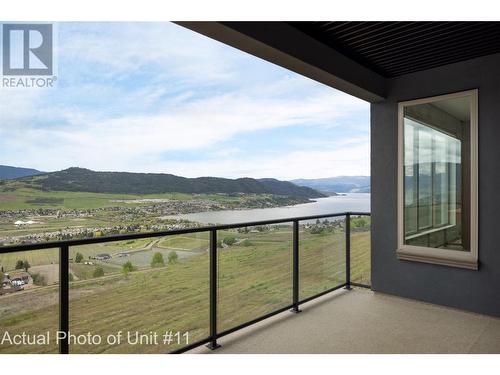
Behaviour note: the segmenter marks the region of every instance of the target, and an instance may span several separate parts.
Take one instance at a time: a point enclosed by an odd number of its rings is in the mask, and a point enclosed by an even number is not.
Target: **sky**
[[[57,78],[55,88],[0,88],[0,164],[34,168],[44,171],[53,171],[73,167],[82,167],[100,171],[119,171],[169,173],[188,177],[211,176],[234,178],[242,177],[290,179],[299,178],[318,178],[345,175],[369,175],[369,104],[351,96],[172,23],[59,23],[55,25]]]

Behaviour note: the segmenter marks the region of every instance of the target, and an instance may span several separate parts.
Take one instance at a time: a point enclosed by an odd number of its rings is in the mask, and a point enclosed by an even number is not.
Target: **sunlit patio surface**
[[[355,288],[351,291],[341,290],[325,296],[302,306],[302,313],[296,314],[286,312],[222,338],[218,341],[222,346],[214,351],[203,346],[188,352],[193,353],[231,354],[314,353],[500,353],[500,318],[491,317],[436,305]]]

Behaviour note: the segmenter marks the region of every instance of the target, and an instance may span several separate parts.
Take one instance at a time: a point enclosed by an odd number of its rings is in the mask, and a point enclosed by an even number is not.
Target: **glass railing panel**
[[[218,331],[221,332],[252,320],[292,304],[292,252],[293,246],[292,223],[248,227],[231,230],[218,230],[218,245],[217,249],[218,269],[217,279],[218,289]]]
[[[166,353],[205,338],[209,335],[209,232],[198,233],[79,246],[70,248],[70,332],[76,336],[91,334],[102,341],[96,344],[92,341],[70,342],[70,353]]]
[[[15,353],[58,353],[57,334],[59,327],[59,249],[48,249],[7,253],[2,254],[0,249],[0,341],[0,354]]]
[[[351,216],[351,282],[367,285],[371,285],[371,219],[369,215]]]
[[[315,220],[301,221],[299,224],[299,299],[304,299],[312,296],[345,283],[346,278],[345,267],[346,269],[345,257],[345,218],[342,216]]]

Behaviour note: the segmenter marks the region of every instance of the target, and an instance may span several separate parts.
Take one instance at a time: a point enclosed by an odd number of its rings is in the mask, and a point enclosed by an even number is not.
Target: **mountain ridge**
[[[7,179],[7,180],[19,178],[24,177],[39,175],[44,173],[46,173],[35,169],[20,167],[16,167],[4,165],[0,165],[0,179]]]
[[[338,176],[334,177],[313,179],[296,179],[289,181],[299,186],[308,187],[326,193],[348,193],[352,192],[363,193],[369,193],[371,188],[370,184],[370,176]]]
[[[101,193],[132,194],[156,194],[177,192],[182,193],[200,194],[207,193],[220,193],[233,194],[244,193],[281,195],[302,198],[315,198],[324,197],[325,195],[311,188],[298,186],[290,182],[267,178],[261,179],[246,178],[231,179],[212,177],[204,177],[190,178],[178,176],[172,174],[154,173],[110,172],[102,172],[76,167],[72,167],[64,170],[39,174],[31,176],[26,176],[2,182],[3,186],[15,184],[46,191],[74,191]]]

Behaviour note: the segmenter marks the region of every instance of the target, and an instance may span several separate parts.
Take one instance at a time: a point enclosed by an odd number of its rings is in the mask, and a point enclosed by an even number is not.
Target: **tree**
[[[127,261],[127,262],[123,264],[122,268],[125,275],[129,275],[127,274],[136,270],[136,267],[130,262],[132,261]]]
[[[75,262],[77,263],[81,263],[84,257],[83,256],[81,253],[77,252],[75,258]]]
[[[23,263],[23,267],[22,268],[26,271],[24,272],[28,272],[28,270],[31,266],[27,260],[26,259]]]
[[[352,220],[354,227],[357,227],[362,228],[367,226],[368,225],[368,221],[364,218],[363,217],[359,217]]]
[[[319,226],[314,226],[312,227],[311,228],[310,233],[313,234],[322,234],[324,232],[324,228],[323,228]]]
[[[223,240],[224,243],[229,246],[233,245],[236,241],[236,238],[233,236],[226,236]]]
[[[40,286],[45,286],[47,285],[47,281],[45,277],[44,276],[37,273],[33,273],[32,276],[33,284]]]
[[[164,258],[163,257],[162,253],[158,252],[157,252],[153,255],[151,263],[151,267],[161,267],[165,266]],[[170,258],[170,255],[169,256]]]
[[[169,253],[168,258],[168,263],[171,264],[176,263],[178,259],[178,256],[176,252],[174,251],[173,251]]]
[[[104,276],[104,270],[101,266],[97,266],[94,271],[93,273],[93,277],[96,278]]]
[[[22,260],[18,260],[16,263],[15,268],[16,270],[21,269],[25,268],[24,267],[24,261]]]

